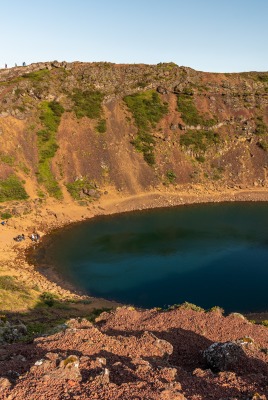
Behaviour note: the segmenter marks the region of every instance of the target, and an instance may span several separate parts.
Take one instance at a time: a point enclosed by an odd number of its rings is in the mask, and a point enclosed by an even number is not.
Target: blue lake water
[[[97,218],[54,232],[36,252],[37,262],[53,264],[61,276],[89,294],[143,307],[162,307],[186,301],[208,308],[217,305],[223,307],[226,311],[255,312],[268,311],[268,203],[224,203],[186,206],[173,208],[129,213]]]

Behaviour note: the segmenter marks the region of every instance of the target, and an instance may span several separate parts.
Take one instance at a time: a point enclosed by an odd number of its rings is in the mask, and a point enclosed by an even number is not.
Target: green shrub
[[[46,101],[41,104],[41,108],[40,119],[44,128],[44,129],[38,131],[37,134],[38,139],[37,141],[39,157],[38,171],[37,175],[39,183],[43,184],[50,195],[58,199],[62,199],[62,194],[59,187],[57,182],[54,177],[51,170],[51,160],[54,156],[58,148],[58,145],[56,141],[56,134],[58,127],[60,123],[61,116],[64,111],[64,109],[61,104],[55,101],[47,102]]]
[[[89,90],[83,91],[79,89],[75,89],[71,97],[71,98],[74,103],[74,111],[77,118],[87,117],[91,119],[97,119],[101,117],[102,107],[102,102],[104,98],[104,94],[98,91]]]
[[[10,155],[1,153],[0,156],[0,161],[6,164],[11,166],[14,165],[14,157]]]
[[[40,301],[41,299],[42,303],[50,307],[51,307],[55,304],[57,297],[57,296],[49,292],[43,292],[40,296]]]
[[[267,151],[268,151],[268,144],[267,139],[262,139],[260,140],[256,143],[258,147],[259,146],[262,150]]]
[[[96,125],[96,130],[100,133],[105,133],[106,131],[106,120],[104,119],[100,119],[98,122],[97,127]]]
[[[174,182],[176,178],[176,174],[173,172],[175,171],[169,170],[166,172],[166,178],[168,179],[169,183],[173,183]]]
[[[155,141],[151,133],[151,131],[161,119],[168,111],[168,106],[162,103],[158,94],[154,91],[150,90],[142,93],[138,93],[131,95],[125,97],[124,100],[127,105],[133,116],[138,129],[138,132],[136,137],[132,143],[138,151],[142,152],[145,160],[149,165],[153,165],[155,162],[154,152],[153,148],[154,148]]]
[[[0,214],[1,219],[8,219],[12,218],[12,214],[8,212],[4,212]]]
[[[192,303],[186,302],[185,302],[181,304],[174,304],[168,307],[168,310],[174,310],[180,308],[184,308],[189,309],[200,312],[202,311],[206,311],[204,309]]]
[[[256,124],[255,133],[257,135],[263,135],[267,133],[268,133],[268,129],[267,126],[263,120],[264,119],[260,116],[257,116],[255,120],[255,126]]]
[[[66,187],[68,191],[75,200],[80,200],[81,198],[80,194],[83,189],[88,189],[86,190],[95,189],[95,184],[87,180],[87,178],[82,178],[71,183],[67,183],[66,186]]]
[[[206,127],[210,127],[216,124],[218,122],[214,119],[208,119],[206,118],[202,115],[200,115],[194,103],[193,98],[191,95],[187,94],[181,94],[177,95],[177,101],[178,111],[181,112],[181,117],[185,123],[186,124],[191,126],[195,126],[200,125]]]
[[[200,155],[196,157],[196,160],[199,162],[204,163],[205,161],[205,157],[202,155]]]
[[[258,76],[258,80],[262,82],[268,82],[268,74],[264,74],[266,73],[262,74],[259,74]]]
[[[219,136],[218,134],[211,131],[195,130],[197,131],[188,131],[183,134],[180,138],[180,145],[189,148],[195,152],[196,153],[200,153],[198,152],[204,153],[210,146],[215,145],[220,142],[219,141]]]
[[[182,303],[180,307],[193,310],[194,311],[201,312],[205,310],[203,308],[196,305],[192,303],[187,302],[183,302],[185,303]]]
[[[2,202],[14,200],[24,200],[28,198],[28,196],[22,184],[19,180],[15,175],[10,175],[9,177],[3,180],[0,180],[0,202]]]

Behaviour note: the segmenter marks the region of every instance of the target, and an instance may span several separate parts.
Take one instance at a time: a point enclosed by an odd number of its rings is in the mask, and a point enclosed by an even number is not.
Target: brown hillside
[[[81,179],[94,187],[103,188],[108,184],[128,193],[137,193],[141,190],[149,190],[159,185],[201,184],[207,187],[227,187],[240,186],[245,188],[267,186],[268,110],[268,73],[215,74],[199,72],[173,64],[143,65],[118,65],[107,63],[34,63],[29,66],[0,71],[0,178],[4,179],[12,173],[31,187],[29,195],[35,197],[41,194],[53,196],[56,190],[59,198],[66,192],[65,185]],[[43,163],[44,171],[40,173],[41,150],[37,133],[43,130],[49,130],[42,119],[42,106],[55,102],[63,108],[52,134],[55,148]],[[145,113],[137,117],[134,110],[144,99]],[[137,101],[132,109],[126,100],[126,95]],[[86,112],[81,111],[81,104],[92,97],[92,102],[86,105]],[[73,99],[76,92],[82,103],[77,105]],[[53,180],[58,189],[53,190],[48,187]],[[97,92],[100,97],[100,103],[93,99]],[[158,103],[152,103],[153,93]],[[87,196],[81,194],[76,197],[82,199]],[[166,107],[165,112],[160,111],[160,107]],[[46,145],[47,136],[41,145]]]

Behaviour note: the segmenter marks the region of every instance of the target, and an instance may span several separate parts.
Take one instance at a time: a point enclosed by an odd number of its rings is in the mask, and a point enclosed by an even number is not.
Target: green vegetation
[[[196,305],[192,303],[186,302],[185,302],[181,304],[175,304],[169,307],[168,310],[173,310],[179,308],[191,309],[191,310],[199,312],[206,311],[203,308]]]
[[[196,305],[192,303],[186,302],[185,302],[180,306],[187,309],[190,309],[194,311],[201,312],[205,310],[203,308]]]
[[[0,202],[2,202],[14,200],[24,200],[28,198],[28,196],[22,184],[19,180],[15,175],[11,175],[7,178],[2,180],[0,180]]]
[[[256,127],[255,132],[256,135],[263,135],[267,133],[268,133],[268,128],[263,119],[261,116],[257,116],[255,120]]]
[[[81,199],[81,195],[80,195],[82,190],[88,190],[95,189],[95,184],[87,180],[87,178],[83,178],[78,180],[77,180],[72,183],[67,183],[66,186],[67,189],[71,195],[75,200],[79,200]]]
[[[12,218],[12,214],[9,212],[4,212],[0,214],[1,219],[8,219]]]
[[[218,134],[211,131],[195,130],[197,131],[188,131],[180,137],[180,145],[188,148],[192,150],[196,153],[204,153],[210,146],[215,145],[219,143],[219,136]],[[199,159],[198,161],[204,161]]]
[[[39,163],[38,170],[38,179],[39,183],[43,184],[50,195],[58,199],[62,199],[62,194],[59,187],[57,182],[54,177],[51,170],[51,160],[54,156],[58,148],[56,140],[56,134],[60,121],[61,116],[65,109],[56,101],[50,102],[43,102],[41,105],[41,110],[40,119],[44,127],[45,128],[37,132],[38,140]]]
[[[104,119],[100,119],[98,122],[97,127],[96,125],[96,130],[100,133],[105,133],[107,128],[106,127],[106,120]]]
[[[33,72],[32,72],[22,75],[22,77],[31,80],[33,82],[40,82],[45,79],[43,78],[48,78],[50,74],[50,71],[46,69],[42,70],[40,70]]]
[[[37,196],[40,198],[45,198],[45,193],[41,190],[37,190]]]
[[[40,299],[42,303],[50,307],[51,307],[56,304],[55,303],[58,297],[55,295],[49,292],[44,292],[40,295]]]
[[[6,164],[11,166],[14,165],[14,157],[10,155],[2,153],[0,153],[0,161]]]
[[[178,111],[181,112],[181,116],[183,120],[187,125],[191,126],[195,126],[200,125],[206,127],[210,127],[216,124],[218,122],[214,119],[208,119],[199,113],[194,103],[193,98],[190,94],[179,94],[178,96],[177,94],[177,101]],[[189,92],[190,93],[190,89]]]
[[[71,98],[74,103],[74,110],[77,118],[87,117],[91,119],[97,119],[101,117],[102,109],[102,103],[104,96],[104,94],[98,91],[89,90],[83,91],[79,89],[75,89],[73,95],[72,93]]]
[[[202,155],[200,155],[196,157],[196,160],[201,163],[204,163],[205,161],[205,157]]]
[[[23,285],[16,281],[14,277],[7,275],[3,275],[5,276],[0,276],[0,288],[1,290],[12,291],[24,291]]]
[[[268,150],[268,143],[267,138],[263,138],[256,143],[257,145],[258,146],[263,150],[267,152]]]
[[[217,312],[223,314],[224,314],[224,309],[218,306],[214,306],[212,307],[207,311],[210,312]]]
[[[258,76],[258,80],[262,82],[268,82],[268,74],[264,74],[266,73],[262,74],[259,74]]]
[[[141,82],[137,82],[137,85],[136,83],[135,87],[144,89],[148,84],[148,83],[144,81],[139,81]]]
[[[25,165],[26,164],[22,162],[18,162],[18,167],[27,175],[29,175],[30,171],[30,169]]]
[[[153,165],[155,163],[155,159],[153,150],[155,142],[154,138],[151,134],[151,129],[156,127],[156,125],[161,119],[168,111],[168,106],[162,103],[158,94],[154,91],[150,90],[145,92],[131,95],[125,97],[124,100],[131,112],[135,120],[135,122],[138,128],[138,132],[136,137],[133,142],[134,146],[138,151],[142,152],[145,160],[149,165]]]
[[[169,170],[166,172],[166,178],[167,178],[169,183],[174,183],[174,182],[176,178],[176,174],[173,172],[175,171]]]

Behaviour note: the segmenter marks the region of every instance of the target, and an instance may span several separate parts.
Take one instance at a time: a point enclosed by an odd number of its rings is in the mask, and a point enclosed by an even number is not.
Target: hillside
[[[268,72],[254,72],[231,74],[204,73],[170,63],[122,65],[107,63],[70,63],[54,61],[0,70],[0,219],[6,222],[0,226],[0,359],[0,399],[77,399],[236,400],[265,400],[268,395],[267,351],[267,314],[247,316],[252,322],[237,314],[226,316],[217,307],[209,312],[188,304],[168,310],[136,310],[132,307],[124,307],[102,315],[92,324],[101,312],[119,306],[111,301],[84,296],[69,283],[63,282],[53,269],[31,264],[27,251],[34,245],[28,236],[36,230],[43,236],[55,228],[96,216],[141,209],[205,202],[234,201],[268,201]],[[215,342],[231,342],[216,351],[216,366],[203,357],[203,352]],[[13,237],[23,233],[26,238],[21,242],[14,242]],[[227,354],[231,345],[231,361]]]
[[[55,197],[60,200],[69,198],[69,193],[76,201],[87,201],[103,195],[101,189],[108,185],[131,195],[169,185],[201,185],[206,188],[246,188],[267,187],[268,111],[268,73],[217,74],[198,72],[186,67],[179,67],[173,63],[153,65],[119,65],[107,63],[55,63],[39,63],[0,71],[0,149],[0,201],[25,198],[28,194],[31,198]]]

